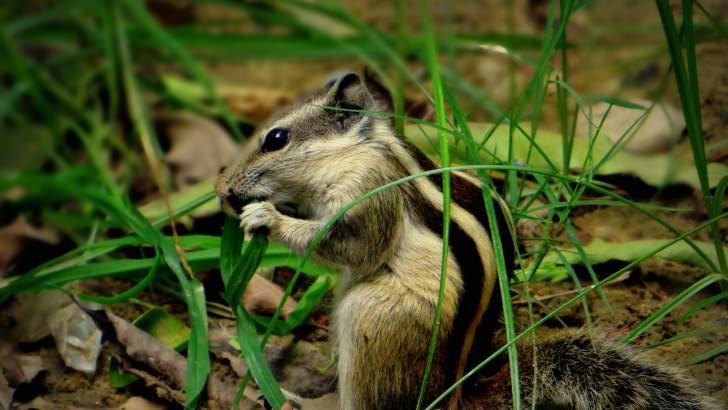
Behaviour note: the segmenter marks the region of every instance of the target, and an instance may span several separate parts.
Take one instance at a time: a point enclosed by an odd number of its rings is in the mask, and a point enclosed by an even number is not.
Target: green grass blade
[[[225,279],[225,297],[232,308],[238,304],[245,288],[255,272],[263,257],[268,243],[267,235],[256,233],[248,243],[240,259],[234,268],[233,275]]]
[[[678,320],[677,322],[679,325],[684,323],[691,318],[694,314],[708,306],[714,304],[723,300],[728,299],[728,292],[722,292],[715,295],[702,299],[689,308]]]
[[[483,185],[482,194],[486,209],[492,245],[494,249],[500,294],[503,307],[503,311],[507,340],[511,340],[515,335],[515,317],[511,303],[510,280],[507,265],[511,263],[505,260],[504,249],[500,230],[497,222],[490,177],[488,173],[482,171],[478,173]],[[469,147],[468,152],[471,162],[479,162],[476,145],[465,117],[460,110],[454,97],[445,86],[444,93],[451,108],[457,125],[462,134],[462,138]],[[520,408],[520,382],[517,347],[513,344],[508,352],[514,408]],[[516,247],[514,242],[511,246]]]
[[[581,261],[587,269],[588,272],[591,278],[594,283],[598,282],[598,278],[594,270],[589,257],[586,253],[583,246],[582,246],[571,220],[564,216],[561,220],[568,237],[570,241],[574,246],[579,256]],[[613,311],[606,295],[602,289],[599,289],[598,292],[601,299],[610,314],[614,312]]]
[[[144,3],[138,0],[128,0],[123,2],[128,12],[132,14],[136,22],[142,26],[159,47],[172,53],[207,91],[208,95],[217,107],[228,127],[233,133],[238,140],[242,139],[242,135],[235,121],[227,108],[215,91],[211,81],[205,72],[176,40],[173,36],[169,35],[149,13],[144,5]]]
[[[116,295],[109,297],[101,297],[92,295],[84,294],[79,295],[80,299],[102,304],[112,304],[124,301],[137,295],[148,286],[150,285],[155,278],[161,261],[161,259],[158,254],[153,265],[149,272],[142,280],[132,287]]]
[[[265,328],[272,327],[272,334],[280,335],[284,335],[288,334],[302,323],[318,305],[319,302],[326,292],[332,289],[335,281],[333,280],[331,275],[324,275],[318,277],[306,290],[297,303],[295,308],[289,312],[285,320],[281,320],[277,319],[273,322],[273,316],[269,317],[252,315],[251,316],[257,324]]]
[[[569,263],[564,254],[557,249],[554,249],[557,255],[567,270],[569,275],[574,283],[578,292],[582,292],[583,288],[579,279],[571,263]],[[588,329],[592,330],[592,321],[591,314],[586,298],[583,298],[581,302],[585,315],[585,321],[587,325]],[[537,268],[538,267],[534,267],[534,273]],[[545,252],[543,255],[545,256]]]
[[[677,307],[682,305],[688,299],[699,292],[706,287],[712,284],[725,279],[723,275],[717,273],[713,273],[704,277],[687,288],[674,297],[627,334],[621,341],[625,343],[631,342],[647,330]]]
[[[443,210],[442,208],[443,221],[442,244],[440,277],[437,303],[435,309],[434,317],[425,368],[416,408],[421,409],[426,395],[438,338],[441,319],[441,314],[447,276],[447,269],[449,246],[450,224],[450,205],[451,197],[450,174],[446,172],[442,174]],[[437,124],[441,127],[445,127],[447,123],[442,81],[440,76],[436,42],[430,14],[429,5],[426,0],[420,2],[421,15],[425,36],[426,60],[432,83]],[[439,130],[438,135],[441,167],[448,167],[450,163],[447,135]]]
[[[717,20],[713,14],[709,13],[707,9],[703,6],[701,2],[696,0],[694,2],[695,5],[703,14],[709,21],[716,32],[720,33],[723,39],[728,39],[728,30],[726,30],[725,24]]]
[[[240,251],[243,244],[243,232],[237,220],[231,217],[226,217],[221,245],[220,266],[221,273],[225,288],[224,295],[236,318],[237,337],[240,349],[246,360],[249,370],[269,403],[277,410],[285,403],[285,399],[276,380],[264,359],[262,350],[255,327],[249,314],[241,304],[241,296],[250,279],[261,262],[269,240],[266,235],[259,233],[254,234],[241,255]],[[240,389],[244,389],[249,377],[245,377]]]
[[[683,13],[685,17],[683,24],[687,64],[686,68],[680,39],[672,13],[671,6],[667,0],[655,0],[659,12],[667,41],[678,89],[681,104],[687,127],[696,169],[698,175],[703,196],[703,201],[711,216],[714,216],[710,186],[707,170],[707,163],[702,130],[701,109],[699,97],[695,51],[695,44],[692,20],[692,1],[683,0]],[[719,259],[720,271],[728,276],[728,264],[723,250],[719,227],[717,223],[711,227],[711,234]]]
[[[332,287],[333,281],[331,275],[325,275],[317,278],[309,287],[298,301],[296,306],[288,315],[285,320],[285,331],[288,333],[304,321],[318,304],[321,299]]]
[[[491,354],[472,369],[461,379],[449,387],[428,406],[425,410],[434,410],[436,405],[443,400],[465,381],[477,374],[482,368],[504,352],[512,345],[527,335],[532,333],[537,328],[553,318],[561,312],[580,300],[586,295],[592,292],[596,288],[603,286],[639,264],[647,258],[639,258],[621,269],[616,271],[592,286],[575,295],[543,317],[531,325],[519,334],[512,340]],[[711,219],[701,224],[664,244],[656,249],[654,253],[658,252],[664,249],[694,233],[708,227],[717,220],[728,217],[728,211]]]
[[[249,371],[255,379],[261,391],[270,405],[275,409],[279,409],[286,403],[286,398],[282,393],[278,384],[265,361],[254,323],[247,312],[242,305],[238,305],[235,311],[237,335],[239,345],[249,367]]]
[[[244,240],[244,232],[239,226],[239,221],[233,217],[227,216],[224,223],[222,236],[220,244],[220,271],[225,287],[235,273],[235,269],[241,258],[241,253]]]
[[[151,174],[164,196],[169,184],[168,170],[159,164],[163,154],[156,134],[150,123],[147,106],[138,86],[138,80],[134,72],[131,49],[129,44],[125,18],[120,8],[122,3],[111,1],[110,4],[112,16],[111,22],[114,29],[115,48],[118,54],[117,58],[121,77],[126,97],[126,105],[136,133],[138,137],[148,164],[151,169]]]
[[[690,364],[694,365],[702,362],[710,360],[715,357],[722,354],[728,353],[728,343],[724,343],[704,353],[694,357],[690,360]]]
[[[691,330],[661,341],[656,343],[651,344],[646,347],[650,349],[688,338],[701,336],[716,333],[728,333],[728,327],[722,326],[715,326],[713,327],[704,327]]]
[[[133,230],[140,238],[160,250],[167,267],[174,273],[178,280],[188,309],[192,331],[188,355],[188,368],[186,384],[187,398],[186,407],[194,407],[205,386],[209,369],[207,334],[207,319],[204,300],[204,290],[200,282],[189,278],[184,270],[172,240],[153,227],[135,207],[128,202],[92,189],[86,188],[65,176],[57,177],[13,178],[0,182],[0,190],[3,184],[11,184],[21,182],[32,182],[23,186],[42,190],[45,195],[58,201],[67,200],[77,200],[88,201]],[[3,298],[9,296],[11,292],[19,290],[17,283],[24,284],[22,277],[1,290]],[[118,269],[128,269],[130,264],[141,262],[137,261],[116,261]],[[98,277],[98,272],[86,270],[87,274]],[[88,266],[74,267],[77,271]],[[148,264],[144,267],[148,269],[152,266]],[[154,263],[152,259],[146,263]],[[58,271],[51,274],[58,275]]]

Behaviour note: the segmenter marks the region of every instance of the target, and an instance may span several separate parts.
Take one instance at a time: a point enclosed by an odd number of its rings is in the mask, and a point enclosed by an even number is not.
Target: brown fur
[[[415,409],[423,374],[438,296],[442,242],[442,178],[431,176],[389,189],[367,199],[346,213],[324,236],[312,256],[320,261],[342,268],[343,274],[334,315],[334,334],[338,357],[340,403],[343,409]],[[226,211],[239,216],[247,232],[265,228],[272,238],[302,254],[325,224],[339,209],[371,190],[396,179],[436,167],[423,153],[395,135],[390,119],[373,114],[392,109],[383,87],[365,83],[351,73],[275,115],[253,135],[238,159],[221,174],[215,189]],[[441,319],[433,368],[425,398],[428,403],[463,374],[468,360],[477,360],[489,352],[491,335],[500,311],[493,252],[481,189],[469,176],[452,173],[451,235]],[[681,385],[682,379],[668,371],[650,365],[629,350],[601,340],[567,336],[540,344],[534,356],[527,348],[521,358],[524,396],[530,397],[535,384],[537,402],[563,404],[569,408],[656,408],[650,395],[665,394],[677,409],[700,408],[696,394]],[[290,130],[290,141],[279,150],[261,150],[266,133],[276,127]],[[499,228],[508,260],[513,257],[507,211],[498,210]],[[529,372],[535,356],[538,366],[535,381]],[[460,403],[457,393],[450,400],[451,409]]]
[[[668,366],[659,365],[645,354],[632,347],[621,345],[618,341],[596,335],[591,336],[581,332],[561,332],[544,338],[535,345],[525,344],[519,347],[519,364],[521,380],[521,398],[524,408],[530,408],[533,401],[537,402],[537,408],[589,410],[615,409],[634,410],[678,410],[719,409],[718,405],[700,393],[695,383]],[[508,369],[506,365],[496,377],[488,392],[488,408],[512,408],[510,383],[508,379]],[[482,408],[484,403],[470,403],[469,408]]]
[[[348,409],[413,408],[416,404],[424,369],[439,287],[442,219],[440,186],[423,179],[385,191],[363,202],[351,210],[326,234],[313,255],[318,260],[343,268],[345,272],[335,313],[335,332],[339,358],[339,385],[342,407]],[[272,237],[303,253],[326,221],[343,206],[372,189],[433,165],[419,163],[409,155],[414,148],[394,135],[389,119],[368,114],[327,110],[325,106],[381,111],[389,109],[388,102],[381,99],[382,90],[370,94],[358,77],[345,76],[327,88],[318,92],[272,118],[251,140],[238,160],[221,174],[216,188],[227,212],[240,213],[247,229],[266,228]],[[444,300],[436,354],[426,399],[430,400],[456,379],[456,367],[462,372],[473,334],[488,304],[495,282],[492,252],[487,233],[467,207],[461,208],[456,201],[453,205],[452,232]],[[283,126],[291,131],[291,141],[285,148],[271,152],[262,152],[259,147],[268,129]],[[454,191],[479,192],[476,186],[461,178],[453,177]],[[295,217],[279,211],[292,203]],[[253,198],[264,202],[248,204]]]

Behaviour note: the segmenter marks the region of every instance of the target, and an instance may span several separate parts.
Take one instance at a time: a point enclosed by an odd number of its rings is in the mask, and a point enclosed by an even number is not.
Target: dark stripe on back
[[[476,217],[490,237],[491,236],[484,200],[481,189],[466,179],[456,174],[451,174],[451,197],[458,205]],[[498,202],[495,200],[494,205],[498,227],[510,276],[512,270],[515,254],[511,229],[503,210]],[[429,170],[437,168],[435,164],[421,151],[413,145],[408,143],[407,148],[423,170]],[[428,177],[438,188],[442,189],[442,174],[436,174]]]
[[[451,221],[449,245],[455,260],[460,268],[463,280],[463,291],[453,325],[453,332],[447,342],[448,348],[447,353],[449,365],[447,370],[448,378],[448,383],[452,383],[455,368],[467,328],[472,319],[478,305],[484,278],[482,266],[475,243],[460,227],[455,221]],[[428,201],[415,188],[408,191],[410,205],[418,218],[430,230],[441,237],[443,226],[442,213]]]
[[[454,325],[454,330],[450,344],[453,363],[456,363],[467,328],[472,321],[479,304],[484,283],[484,272],[477,248],[474,242],[455,222],[451,220],[450,247],[460,268],[463,279],[464,290]],[[486,231],[488,235],[492,238],[489,226],[482,190],[466,179],[451,173],[451,196],[453,201],[476,218]],[[470,363],[475,364],[494,351],[492,345],[493,333],[498,328],[498,321],[502,308],[500,292],[496,286],[477,333],[470,356]],[[514,255],[513,242],[509,224],[498,202],[495,202],[496,217],[506,260],[509,278],[512,272]],[[422,199],[426,204],[421,215],[428,228],[440,236],[442,235],[442,213],[423,198]],[[429,158],[415,146],[408,144],[408,150],[424,171],[437,168]],[[442,174],[428,176],[437,188],[442,189]]]

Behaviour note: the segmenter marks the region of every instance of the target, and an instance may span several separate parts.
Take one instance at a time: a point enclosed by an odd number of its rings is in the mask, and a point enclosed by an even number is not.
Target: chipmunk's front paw
[[[276,228],[281,215],[271,202],[259,202],[257,203],[252,203],[245,206],[241,215],[240,216],[240,227],[245,229],[245,233],[251,233],[263,231],[270,232]]]

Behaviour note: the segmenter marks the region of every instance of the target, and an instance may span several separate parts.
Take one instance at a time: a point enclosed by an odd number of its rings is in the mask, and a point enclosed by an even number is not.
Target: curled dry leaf
[[[279,286],[262,276],[254,274],[241,297],[247,311],[263,315],[272,315],[284,294],[283,289]],[[288,298],[281,312],[281,317],[286,318],[289,313],[296,307],[296,302],[292,298]]]
[[[101,350],[102,333],[88,313],[84,312],[77,304],[71,304],[56,312],[51,318],[49,326],[58,351],[66,365],[88,375],[94,374],[96,370],[97,360]]]
[[[21,384],[30,383],[40,371],[45,370],[40,356],[25,354],[18,354],[16,351],[9,354],[0,356],[0,409],[11,409],[13,398],[15,391]]]
[[[13,325],[7,333],[3,331],[4,337],[7,337],[15,343],[33,343],[51,334],[48,320],[54,313],[71,304],[72,302],[71,298],[64,293],[56,290],[44,290],[37,293],[25,293],[16,295],[11,305],[4,311],[2,316],[7,315]]]
[[[148,366],[163,375],[173,389],[180,389],[184,388],[187,368],[187,360],[183,355],[168,347],[147,333],[120,317],[107,310],[105,314],[114,329],[117,339],[125,348],[128,355],[133,359]],[[211,374],[208,379],[207,388],[208,398],[223,408],[230,408],[236,393],[236,386],[225,382]],[[260,393],[251,387],[247,387],[240,408],[249,409],[255,408]]]
[[[239,151],[239,146],[223,128],[212,120],[190,112],[180,113],[162,113],[156,115],[155,120],[160,127],[170,140],[171,150],[165,155],[165,160],[173,167],[175,181],[179,189],[217,175],[221,167],[228,165]]]
[[[38,373],[44,369],[41,357],[36,355],[22,354],[15,353],[3,358],[2,363],[2,372],[7,381],[8,386],[16,387],[24,383],[29,383]]]

